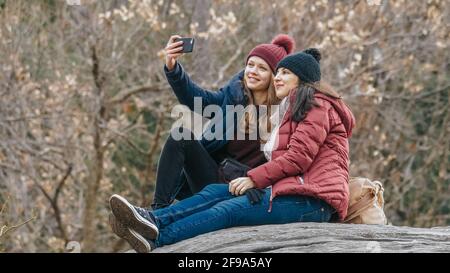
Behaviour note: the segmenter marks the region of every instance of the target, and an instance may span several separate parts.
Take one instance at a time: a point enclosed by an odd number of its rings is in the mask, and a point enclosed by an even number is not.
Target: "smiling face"
[[[274,83],[275,87],[276,95],[280,100],[287,96],[291,90],[296,89],[299,85],[299,78],[288,69],[282,67],[280,68],[279,68],[276,75],[274,79]]]
[[[248,59],[247,64],[245,70],[245,77],[246,85],[249,89],[253,91],[257,91],[268,90],[271,83],[272,72],[268,64],[261,57],[253,56]]]

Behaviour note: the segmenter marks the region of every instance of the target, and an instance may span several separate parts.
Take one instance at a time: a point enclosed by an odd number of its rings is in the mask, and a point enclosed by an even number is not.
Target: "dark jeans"
[[[153,200],[152,207],[154,210],[169,206],[175,199],[183,199],[189,197],[203,189],[207,185],[218,182],[218,165],[217,163],[199,141],[195,139],[194,134],[187,129],[181,128],[174,130],[186,130],[191,135],[190,139],[175,140],[172,136],[172,131],[167,139],[161,153],[157,169],[156,187]],[[187,177],[184,180],[183,176]]]
[[[155,243],[159,246],[171,244],[202,234],[221,229],[237,226],[246,226],[272,224],[281,224],[297,222],[329,222],[333,211],[332,207],[322,200],[311,197],[298,195],[284,196],[278,196],[273,201],[271,213],[268,211],[271,188],[265,189],[265,194],[261,202],[255,204],[251,204],[245,195],[237,197],[229,193],[229,189],[227,184],[212,184],[207,186],[200,192],[193,196],[168,207],[151,212],[155,216],[159,231],[159,235]]]

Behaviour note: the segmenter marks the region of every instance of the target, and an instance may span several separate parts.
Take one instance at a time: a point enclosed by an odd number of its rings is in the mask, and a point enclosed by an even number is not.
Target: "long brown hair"
[[[258,122],[258,127],[254,125],[256,125],[257,113],[254,113],[254,111],[250,111],[245,113],[245,118],[240,121],[240,128],[245,128],[245,133],[250,134],[254,128],[256,129],[262,126],[266,126],[266,130],[269,134],[271,132],[272,128],[270,121],[271,107],[273,105],[278,105],[280,102],[276,95],[274,83],[274,76],[272,73],[267,93],[267,97],[263,105],[267,106],[267,110],[265,114],[259,117]],[[245,80],[247,78],[244,74],[244,78],[242,81],[242,86],[244,91],[245,105],[243,106],[255,105],[253,93],[248,87]],[[260,137],[263,144],[266,140],[268,135]],[[255,108],[249,108],[253,110]]]

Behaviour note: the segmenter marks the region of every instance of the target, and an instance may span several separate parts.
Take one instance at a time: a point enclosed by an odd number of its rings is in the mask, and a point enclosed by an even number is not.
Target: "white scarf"
[[[278,134],[280,126],[285,117],[285,115],[289,107],[290,102],[289,101],[289,96],[286,96],[281,102],[277,110],[270,118],[271,125],[275,125],[275,126],[270,135],[268,139],[268,140],[263,147],[263,151],[265,156],[268,161],[270,161],[272,157],[272,153],[278,146]]]

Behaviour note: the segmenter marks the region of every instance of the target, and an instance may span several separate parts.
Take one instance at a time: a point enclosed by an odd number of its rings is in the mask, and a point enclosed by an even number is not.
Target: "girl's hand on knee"
[[[229,184],[229,192],[234,195],[237,196],[243,195],[248,189],[255,188],[255,183],[248,177],[242,177],[232,180]]]

